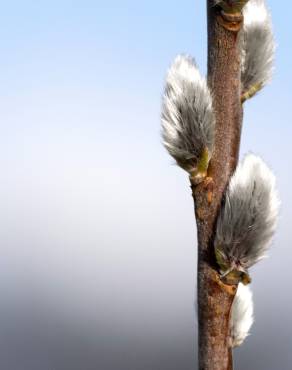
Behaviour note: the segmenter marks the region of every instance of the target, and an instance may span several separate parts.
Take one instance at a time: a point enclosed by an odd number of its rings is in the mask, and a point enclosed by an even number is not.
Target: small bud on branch
[[[269,11],[264,0],[250,0],[243,9],[244,21],[243,49],[242,54],[242,73],[241,78],[243,95],[242,96],[242,103],[254,95],[266,85],[270,80],[272,75],[275,50],[275,44],[272,27],[271,18]]]
[[[215,240],[215,253],[220,269],[221,274],[225,275],[233,271],[246,272],[248,268],[264,257],[275,230],[278,212],[279,204],[277,193],[275,189],[275,178],[271,171],[261,159],[253,154],[249,154],[245,158],[238,166],[230,181],[218,218]]]
[[[249,287],[239,283],[236,295],[232,305],[230,326],[231,334],[231,346],[236,347],[241,345],[249,334],[249,331],[252,325],[254,320],[253,315],[253,306],[252,293]]]
[[[180,55],[175,60],[168,72],[167,76],[162,108],[162,133],[164,145],[170,154],[176,161],[178,165],[190,173],[192,178],[197,178],[199,181],[206,176],[209,162],[213,149],[215,119],[212,107],[212,100],[210,92],[207,85],[206,79],[202,77],[192,57]]]

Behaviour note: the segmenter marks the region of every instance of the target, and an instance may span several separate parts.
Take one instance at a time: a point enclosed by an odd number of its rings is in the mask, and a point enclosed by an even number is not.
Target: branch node
[[[220,13],[217,16],[217,20],[219,24],[227,30],[233,32],[238,33],[240,30],[243,24],[243,17],[241,13],[242,12],[235,13],[229,14],[231,13],[227,13],[222,9]]]

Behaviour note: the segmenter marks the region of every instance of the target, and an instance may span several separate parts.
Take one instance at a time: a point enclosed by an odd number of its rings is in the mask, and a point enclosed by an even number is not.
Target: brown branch
[[[192,184],[198,232],[198,290],[199,334],[199,370],[232,370],[232,352],[229,346],[229,320],[231,307],[236,290],[236,286],[225,285],[219,278],[216,268],[213,243],[214,229],[218,212],[224,192],[237,163],[239,150],[242,118],[240,75],[240,59],[239,40],[240,34],[238,30],[242,27],[226,27],[220,20],[221,15],[219,8],[213,6],[213,0],[207,0],[208,10],[208,82],[212,91],[216,120],[215,144],[214,151],[208,171],[208,177],[212,177],[213,181],[212,188],[213,194],[211,202],[204,183],[198,185]]]

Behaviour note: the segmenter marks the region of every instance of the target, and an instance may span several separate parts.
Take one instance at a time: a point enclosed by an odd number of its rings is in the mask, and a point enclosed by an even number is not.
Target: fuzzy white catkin
[[[275,42],[273,34],[271,18],[270,13],[267,7],[265,0],[249,0],[243,9],[244,22],[243,31],[242,73],[241,79],[243,92],[249,90],[252,86],[259,85],[258,88],[259,89],[268,83],[272,77],[275,49]]]
[[[231,330],[231,343],[232,347],[236,347],[242,344],[245,339],[248,335],[254,320],[253,313],[254,310],[253,307],[252,293],[250,288],[240,283],[232,305],[230,326]]]
[[[182,168],[188,171],[192,171],[196,166],[204,149],[208,149],[209,154],[212,154],[213,146],[215,119],[212,107],[212,100],[210,92],[207,85],[206,79],[202,77],[194,61],[191,57],[184,55],[179,55],[172,64],[167,75],[162,107],[162,129],[163,143],[170,154]]]
[[[241,271],[245,271],[265,256],[268,247],[271,242],[275,229],[277,220],[279,205],[279,201],[275,185],[275,178],[273,174],[264,162],[257,156],[249,153],[238,166],[229,183],[225,196],[225,200],[222,204],[217,223],[215,242],[215,249],[219,251],[224,262],[229,266]]]

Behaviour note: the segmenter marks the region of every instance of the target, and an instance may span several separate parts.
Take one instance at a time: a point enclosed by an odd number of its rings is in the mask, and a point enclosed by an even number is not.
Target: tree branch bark
[[[207,0],[208,16],[208,83],[212,92],[216,121],[215,140],[214,151],[207,175],[213,179],[212,191],[213,195],[211,203],[208,194],[208,186],[205,182],[197,186],[192,184],[193,195],[197,222],[198,238],[198,309],[199,331],[199,370],[232,370],[232,353],[229,340],[229,322],[231,307],[237,287],[223,284],[219,278],[214,253],[213,239],[216,220],[223,195],[230,178],[236,167],[239,153],[242,118],[240,72],[240,32],[241,22],[232,22],[228,28],[228,21],[222,18],[219,9],[213,6],[214,0]]]

